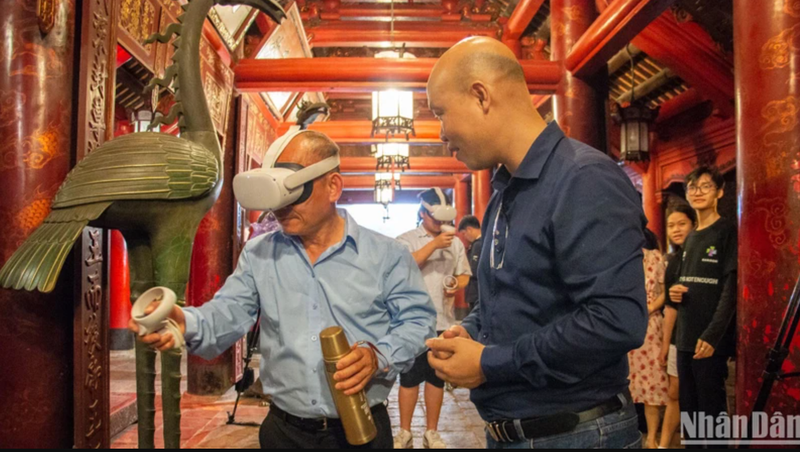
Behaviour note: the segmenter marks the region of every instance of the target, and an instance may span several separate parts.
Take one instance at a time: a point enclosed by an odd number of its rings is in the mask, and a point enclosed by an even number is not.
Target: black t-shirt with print
[[[673,285],[678,284],[680,275],[682,251],[681,249],[677,249],[674,253],[668,255],[667,260],[667,265],[664,278],[666,295],[666,306],[669,306],[678,311],[678,305],[669,299],[669,288]],[[676,345],[676,331],[673,327],[673,332],[670,343],[672,345]]]
[[[676,344],[678,350],[684,352],[695,352],[697,340],[701,339],[715,347],[717,356],[733,356],[735,348],[736,271],[737,267],[737,234],[735,226],[725,219],[721,218],[703,230],[691,232],[685,242],[679,282],[689,289],[678,306],[678,316],[676,330],[677,339]]]
[[[478,273],[477,269],[483,242],[482,237],[475,240],[471,245],[468,252],[469,264],[473,274],[470,277],[469,283],[465,291],[465,299],[471,308],[477,301],[479,296],[478,289],[478,281],[477,277]]]

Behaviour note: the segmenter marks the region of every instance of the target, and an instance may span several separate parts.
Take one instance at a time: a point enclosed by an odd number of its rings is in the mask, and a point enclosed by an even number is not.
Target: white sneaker
[[[423,439],[423,447],[427,449],[443,449],[448,448],[444,442],[437,431],[433,430],[429,430],[425,432]]]
[[[413,449],[413,436],[411,432],[407,430],[400,429],[397,435],[393,439],[393,449]]]

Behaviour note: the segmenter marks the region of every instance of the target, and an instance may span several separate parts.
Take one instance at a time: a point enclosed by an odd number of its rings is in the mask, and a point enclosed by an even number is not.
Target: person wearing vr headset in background
[[[436,313],[417,266],[407,249],[394,240],[359,226],[344,210],[335,208],[343,188],[337,145],[321,132],[292,130],[274,142],[265,156],[263,168],[242,173],[233,178],[234,192],[241,205],[250,210],[272,210],[283,230],[256,237],[245,244],[236,268],[211,301],[200,307],[175,308],[170,316],[184,333],[188,352],[209,360],[221,354],[247,333],[256,321],[257,309],[261,307],[261,378],[265,393],[273,396],[270,410],[259,431],[261,448],[349,448],[326,377],[318,334],[329,326],[341,326],[354,348],[337,363],[336,388],[348,395],[366,390],[378,434],[366,447],[382,449],[392,448],[392,432],[385,402],[398,374],[411,368],[417,356],[425,350],[425,338],[433,337]],[[175,345],[171,335],[150,334],[139,339],[163,351]],[[135,322],[129,327],[136,332]]]
[[[492,180],[493,193],[482,220],[484,243],[478,266],[479,296],[477,306],[461,323],[428,343],[430,364],[444,380],[471,389],[470,397],[486,424],[488,448],[639,448],[642,439],[628,389],[628,352],[641,346],[646,335],[647,315],[642,249],[646,222],[636,189],[616,163],[601,152],[566,136],[556,122],[546,123],[531,102],[523,70],[513,52],[501,42],[490,38],[469,38],[450,48],[434,65],[427,86],[428,106],[441,124],[441,140],[472,171],[498,168]]]
[[[453,300],[456,291],[467,286],[471,272],[463,243],[455,235],[455,229],[451,224],[457,213],[439,187],[424,191],[420,196],[419,227],[401,235],[396,239],[409,249],[422,272],[424,280],[437,312],[436,330],[440,333],[456,324]],[[399,394],[398,398],[401,424],[399,432],[395,439],[395,448],[412,448],[411,422],[419,394],[419,385],[425,381],[425,399],[427,427],[423,439],[423,448],[442,448],[446,447],[438,432],[438,421],[444,397],[444,381],[437,377],[429,365],[425,354],[421,354],[408,372],[401,374]],[[453,280],[453,276],[457,282],[456,288],[445,288],[445,278]]]

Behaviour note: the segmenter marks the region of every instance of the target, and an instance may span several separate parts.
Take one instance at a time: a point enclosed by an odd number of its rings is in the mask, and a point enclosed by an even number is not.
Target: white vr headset
[[[447,204],[445,196],[441,189],[435,186],[433,189],[441,202],[437,205],[431,205],[421,198],[421,204],[431,215],[436,221],[447,222],[453,221],[456,217],[456,212],[455,208]]]
[[[306,167],[293,163],[276,163],[277,159],[292,140],[297,136],[308,131],[300,129],[300,126],[292,126],[287,133],[277,139],[269,148],[264,158],[262,168],[248,171],[239,174],[234,177],[233,184],[234,195],[241,206],[249,210],[276,210],[294,204],[302,203],[310,197],[313,187],[313,181],[336,168],[340,165],[340,160],[338,155],[326,159]]]

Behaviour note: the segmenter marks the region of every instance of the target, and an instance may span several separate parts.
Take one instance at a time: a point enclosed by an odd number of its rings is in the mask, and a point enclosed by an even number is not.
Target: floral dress
[[[665,368],[659,364],[658,357],[662,346],[663,316],[660,309],[654,312],[649,316],[648,325],[645,341],[642,347],[629,353],[630,375],[630,389],[634,402],[657,406],[666,405],[668,398],[668,376]],[[661,253],[657,250],[644,250],[644,258],[645,284],[648,307],[652,305],[661,294],[664,282],[665,262]]]

